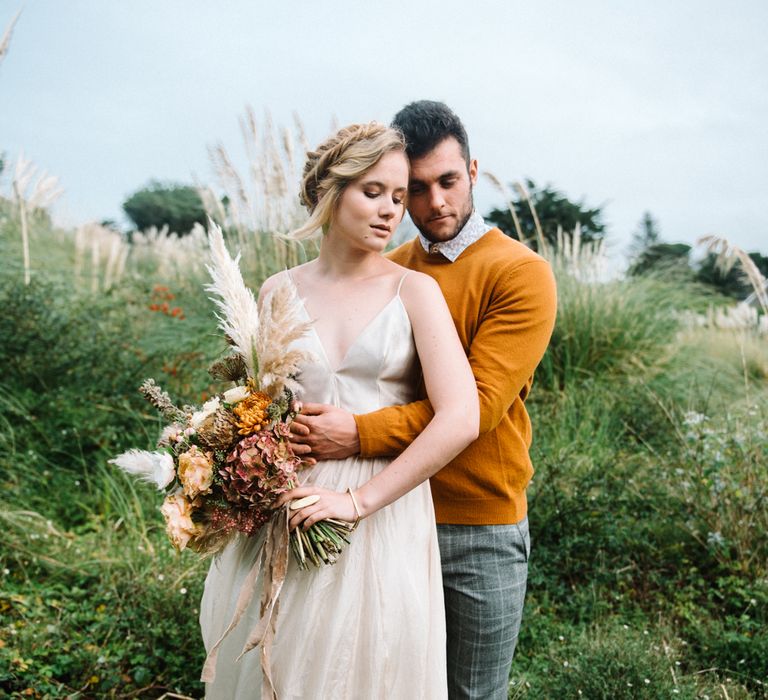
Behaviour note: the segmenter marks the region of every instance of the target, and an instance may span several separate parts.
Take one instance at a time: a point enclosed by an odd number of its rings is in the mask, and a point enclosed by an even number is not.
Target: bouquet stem
[[[292,531],[290,536],[291,548],[295,559],[300,569],[306,570],[310,562],[318,568],[324,564],[335,564],[345,545],[350,543],[347,535],[353,530],[353,524],[333,519],[327,519],[314,524],[306,531],[299,527]]]

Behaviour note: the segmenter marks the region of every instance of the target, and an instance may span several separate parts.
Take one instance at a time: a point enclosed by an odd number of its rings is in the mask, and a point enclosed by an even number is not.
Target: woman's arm
[[[363,518],[391,503],[434,474],[473,441],[478,435],[479,411],[476,384],[439,286],[427,275],[411,271],[403,284],[400,295],[410,318],[415,342],[421,363],[426,390],[435,413],[424,429],[402,453],[382,471],[354,492]],[[319,501],[296,512],[291,518],[291,528],[303,523],[305,528],[322,519],[335,518],[351,521],[357,518],[351,496],[308,485],[285,494],[280,501],[281,505],[289,500],[315,494],[322,496]]]

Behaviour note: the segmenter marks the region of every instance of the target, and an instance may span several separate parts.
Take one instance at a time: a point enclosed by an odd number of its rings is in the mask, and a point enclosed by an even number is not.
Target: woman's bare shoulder
[[[445,301],[438,283],[430,275],[420,272],[402,268],[401,282],[399,288],[399,294],[404,304],[409,311],[412,305],[431,305],[437,303],[445,305]]]
[[[398,284],[401,282],[404,289],[406,285],[429,285],[432,283],[436,284],[433,279],[427,274],[410,269],[385,258],[387,265],[387,273],[397,280]]]
[[[311,263],[305,263],[288,270],[282,270],[272,275],[265,280],[261,286],[259,292],[259,298],[262,298],[292,278],[296,271],[302,269]]]

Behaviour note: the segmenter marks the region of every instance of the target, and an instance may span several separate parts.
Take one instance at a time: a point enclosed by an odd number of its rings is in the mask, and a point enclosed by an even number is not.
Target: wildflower
[[[683,419],[683,424],[687,426],[695,426],[699,425],[709,419],[706,415],[693,411],[689,411],[684,414]]]
[[[709,532],[707,535],[707,543],[711,546],[723,546],[725,543],[725,539],[719,530],[714,532]]]
[[[644,682],[647,685],[651,683],[650,679],[646,678],[645,677]]]
[[[162,582],[164,580],[164,576],[163,574],[159,574],[157,577],[158,580]]]
[[[187,589],[184,587],[183,586],[180,590],[180,594],[183,595],[185,595],[187,593]]]

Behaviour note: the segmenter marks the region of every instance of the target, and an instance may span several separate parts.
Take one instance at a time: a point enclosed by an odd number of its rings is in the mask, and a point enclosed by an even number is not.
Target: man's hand
[[[295,453],[311,465],[315,460],[342,459],[358,454],[360,450],[359,436],[353,415],[343,409],[330,405],[322,404],[304,403],[300,414],[295,417],[291,425],[291,445]]]

